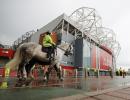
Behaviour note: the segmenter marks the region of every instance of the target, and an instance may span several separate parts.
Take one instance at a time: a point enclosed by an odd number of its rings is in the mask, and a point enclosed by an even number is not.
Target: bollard
[[[5,65],[5,71],[4,72],[2,86],[1,84],[0,88],[8,88],[8,84],[7,83],[9,78],[10,72],[11,69],[16,66],[16,59],[14,59],[12,60]]]
[[[7,82],[10,74],[10,69],[8,65],[5,69],[4,78],[4,79],[2,83],[0,88],[8,88],[8,86]]]
[[[77,69],[75,69],[76,71],[76,79],[78,77],[78,73]]]

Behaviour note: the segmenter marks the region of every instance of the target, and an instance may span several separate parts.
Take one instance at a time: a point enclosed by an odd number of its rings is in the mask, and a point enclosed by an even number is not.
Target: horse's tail
[[[22,46],[19,46],[17,49],[16,54],[15,52],[14,58],[16,61],[16,67],[18,67],[21,62],[23,58],[23,55]]]
[[[10,71],[10,70],[14,69],[13,70],[17,69],[17,68],[21,62],[22,58],[21,52],[21,48],[19,47],[16,51],[13,59],[6,64],[5,67],[5,71],[4,75],[5,77],[9,77]]]
[[[18,47],[14,56],[15,63],[15,67],[19,66],[20,63],[26,60],[28,60],[32,58],[34,51],[37,46],[35,43],[27,43],[23,44]]]
[[[14,61],[13,60],[13,65],[15,69],[18,67],[21,62],[23,57],[22,54],[21,46],[19,47],[18,47],[16,51],[13,59]]]
[[[8,87],[7,82],[9,78],[10,72],[10,70],[14,69],[18,68],[17,67],[20,63],[22,59],[22,57],[21,52],[22,54],[20,46],[16,51],[13,59],[6,64],[5,66],[5,70],[3,76],[4,76],[2,84],[0,87],[3,88],[7,88]]]

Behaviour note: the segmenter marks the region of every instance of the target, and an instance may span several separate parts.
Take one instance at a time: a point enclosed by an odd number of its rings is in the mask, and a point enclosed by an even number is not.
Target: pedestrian
[[[113,78],[112,68],[110,66],[109,69],[110,77]]]
[[[126,73],[124,69],[123,68],[122,75],[124,79],[126,75]]]
[[[122,75],[122,68],[120,66],[119,73],[121,77]]]

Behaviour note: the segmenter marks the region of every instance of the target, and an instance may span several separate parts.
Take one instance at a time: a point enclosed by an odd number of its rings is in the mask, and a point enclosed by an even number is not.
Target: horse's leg
[[[45,80],[48,84],[49,76],[49,65],[45,65],[44,70],[44,82]]]
[[[35,61],[36,60],[32,59],[29,61],[30,62],[26,64],[25,69],[27,74],[27,78],[30,77],[32,77],[31,70],[35,63]]]
[[[24,68],[26,63],[25,59],[23,60],[22,61],[20,64],[19,63],[17,75],[18,79],[17,83],[15,85],[16,87],[20,87],[24,84],[26,79],[24,75]]]
[[[24,76],[23,72],[24,68],[24,64],[22,63],[20,63],[18,67],[17,76],[19,79],[23,78]]]
[[[63,78],[61,76],[61,72],[60,67],[59,69],[57,64],[55,64],[54,67],[57,73],[57,77],[58,77],[60,81],[63,81]]]
[[[44,79],[42,80],[46,80],[45,79],[46,75],[45,77],[47,70],[47,69],[46,65],[42,65],[43,71],[43,77]]]
[[[28,62],[30,63],[26,64],[25,68],[27,75],[27,79],[25,83],[26,87],[27,86],[32,82],[33,78],[31,72],[32,67],[33,67],[36,62],[34,58],[33,58]]]
[[[20,64],[19,64],[17,72],[17,78],[20,78],[21,76],[21,68]]]

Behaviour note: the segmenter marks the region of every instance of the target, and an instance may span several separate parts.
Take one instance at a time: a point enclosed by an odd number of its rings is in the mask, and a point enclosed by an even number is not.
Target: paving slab
[[[129,94],[121,93],[114,91],[112,92],[106,93],[106,95],[107,95],[118,98],[126,99],[130,99],[130,95]]]
[[[130,91],[128,91],[124,89],[124,90],[115,91],[120,93],[129,94],[130,96]]]
[[[97,100],[127,100],[125,99],[116,97],[104,94],[95,96],[93,97]]]

